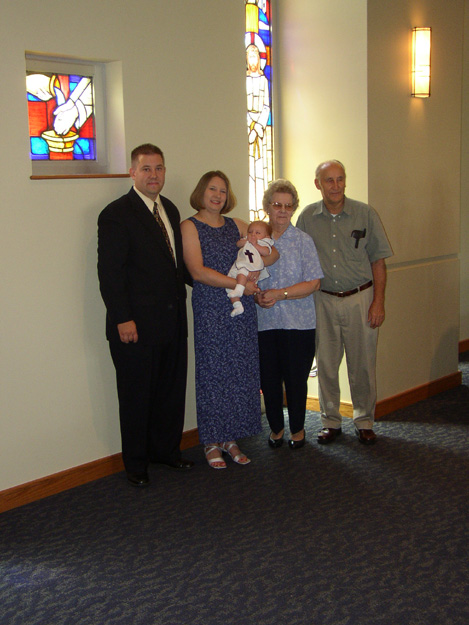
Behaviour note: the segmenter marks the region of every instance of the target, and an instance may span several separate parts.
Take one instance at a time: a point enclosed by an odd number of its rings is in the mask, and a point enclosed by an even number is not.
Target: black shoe
[[[147,471],[140,473],[131,473],[127,472],[127,479],[130,484],[137,487],[145,487],[149,485],[149,477]]]
[[[160,464],[164,465],[164,466],[173,470],[183,471],[191,469],[195,464],[193,461],[181,458],[177,460],[173,461],[161,462]]]
[[[278,439],[273,439],[271,435],[269,435],[268,442],[269,446],[273,448],[280,448],[283,444],[284,440],[283,437],[282,437]]]
[[[288,444],[290,449],[298,449],[304,446],[305,444],[305,437],[304,435],[303,439],[297,441],[293,440],[289,440]]]
[[[376,440],[376,435],[373,431],[372,429],[356,429],[356,434],[358,437],[360,442],[367,445],[374,444]]]
[[[317,434],[317,439],[318,443],[323,444],[327,444],[333,442],[342,432],[341,428],[324,428]]]

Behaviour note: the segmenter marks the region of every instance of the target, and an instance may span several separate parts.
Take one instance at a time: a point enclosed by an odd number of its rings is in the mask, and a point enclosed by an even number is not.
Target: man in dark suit
[[[175,205],[160,194],[164,184],[166,170],[162,150],[151,144],[145,144],[132,150],[130,174],[135,186],[128,193],[107,206],[98,217],[98,273],[101,293],[107,310],[106,333],[116,371],[123,459],[129,482],[135,486],[148,486],[148,462],[157,462],[179,470],[191,469],[193,462],[181,458],[180,447],[184,419],[187,364],[187,334],[186,297],[179,211]]]

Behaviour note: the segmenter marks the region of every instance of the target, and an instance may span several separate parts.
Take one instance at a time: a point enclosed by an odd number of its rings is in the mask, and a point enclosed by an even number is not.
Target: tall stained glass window
[[[55,160],[96,160],[96,140],[93,95],[93,77],[74,74],[56,74],[52,72],[39,73],[28,70],[26,77],[30,142],[30,158],[34,161]]]
[[[249,148],[249,197],[250,219],[266,219],[262,206],[262,197],[267,186],[273,179],[273,135],[272,112],[272,73],[271,50],[271,0],[245,0],[246,26],[245,40],[246,60],[247,122],[247,128]]]

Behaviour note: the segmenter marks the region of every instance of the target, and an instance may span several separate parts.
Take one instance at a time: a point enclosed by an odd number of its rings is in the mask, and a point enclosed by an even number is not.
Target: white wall
[[[104,334],[104,309],[98,290],[96,274],[96,219],[102,207],[131,188],[128,179],[66,180],[30,181],[31,167],[28,155],[28,130],[25,85],[25,51],[122,62],[124,98],[126,155],[139,143],[154,142],[164,150],[167,163],[167,181],[164,192],[180,207],[183,218],[193,214],[187,199],[200,176],[209,169],[220,168],[229,175],[239,202],[238,215],[248,218],[248,199],[245,115],[244,7],[242,2],[140,0],[137,4],[119,0],[85,0],[69,1],[3,0],[0,5],[1,93],[3,123],[0,165],[4,177],[0,214],[1,295],[0,416],[0,491],[120,451],[120,444],[114,374]],[[193,358],[191,353],[185,429],[196,427],[193,373]],[[86,18],[82,29],[78,24],[80,14]]]
[[[347,195],[366,202],[368,195],[367,59],[367,0],[316,0],[312,3],[301,0],[280,0],[278,22],[281,26],[278,47],[279,86],[277,123],[281,126],[278,175],[290,179],[298,189],[301,205],[294,217],[294,223],[304,205],[320,200],[321,196],[314,184],[314,171],[319,162],[332,158],[340,159],[345,165],[347,173]],[[344,359],[340,374],[343,401],[351,401]],[[310,378],[308,394],[317,398],[317,378]]]

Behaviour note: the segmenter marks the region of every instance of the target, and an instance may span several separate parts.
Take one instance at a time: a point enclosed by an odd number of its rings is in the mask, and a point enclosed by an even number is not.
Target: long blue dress
[[[194,281],[192,295],[192,303],[194,318],[197,417],[199,440],[204,444],[234,440],[256,434],[261,431],[260,385],[256,307],[252,297],[243,297],[244,314],[231,318],[232,305],[224,288],[210,286]],[[241,235],[234,220],[225,216],[225,224],[217,229],[194,218],[190,218],[197,228],[204,265],[226,275],[236,258],[238,249],[236,244]]]

